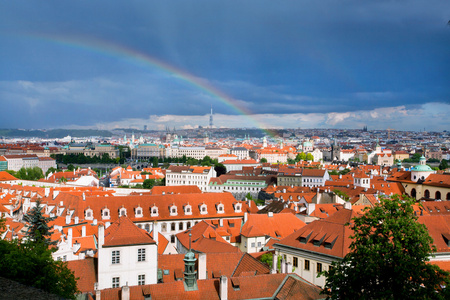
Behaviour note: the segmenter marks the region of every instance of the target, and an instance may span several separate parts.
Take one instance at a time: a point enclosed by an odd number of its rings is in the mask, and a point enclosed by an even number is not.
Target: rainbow
[[[238,104],[236,100],[226,94],[213,86],[206,81],[183,70],[137,50],[121,45],[110,42],[97,39],[92,39],[84,37],[73,37],[49,35],[38,34],[28,35],[29,37],[65,46],[73,47],[107,56],[132,62],[140,66],[144,66],[158,69],[175,77],[204,92],[223,103],[241,115],[246,117],[258,128],[268,135],[274,138],[274,134],[265,125],[254,118],[252,112]]]

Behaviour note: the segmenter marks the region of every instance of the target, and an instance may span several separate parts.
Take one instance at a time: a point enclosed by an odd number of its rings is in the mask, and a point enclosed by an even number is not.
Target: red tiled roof
[[[270,217],[266,214],[250,214],[247,221],[242,228],[241,235],[246,237],[269,236],[279,239],[283,238],[306,225],[306,224],[291,213],[277,213],[279,214],[274,214]]]
[[[105,231],[105,237],[103,247],[108,247],[128,245],[150,244],[154,244],[155,242],[146,231],[137,227],[128,217],[122,216],[115,222],[108,227]]]
[[[0,181],[11,181],[18,180],[17,178],[5,171],[0,171]]]
[[[96,259],[92,258],[87,258],[82,260],[76,260],[67,262],[68,268],[74,272],[75,278],[77,278],[77,286],[79,290],[83,293],[94,292],[94,284],[99,281],[97,280],[96,267]]]

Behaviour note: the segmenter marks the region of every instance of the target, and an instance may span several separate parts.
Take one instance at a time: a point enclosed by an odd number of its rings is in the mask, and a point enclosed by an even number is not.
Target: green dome
[[[432,172],[433,170],[427,165],[418,165],[414,166],[411,170],[411,171],[422,172]]]
[[[185,254],[185,256],[184,260],[195,260],[195,254],[193,252],[189,251]]]
[[[305,147],[312,147],[312,143],[310,142],[304,142],[303,145]]]

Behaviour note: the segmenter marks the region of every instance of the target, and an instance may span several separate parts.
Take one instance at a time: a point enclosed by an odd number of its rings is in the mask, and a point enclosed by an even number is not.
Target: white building
[[[138,228],[129,218],[123,216],[105,230],[105,228],[102,223],[98,227],[98,288],[101,289],[122,287],[126,285],[131,286],[138,285],[153,284],[157,283],[157,244],[146,231]]]
[[[166,186],[194,185],[198,186],[203,192],[206,192],[211,178],[217,177],[217,174],[213,167],[182,166],[170,166],[166,171]]]

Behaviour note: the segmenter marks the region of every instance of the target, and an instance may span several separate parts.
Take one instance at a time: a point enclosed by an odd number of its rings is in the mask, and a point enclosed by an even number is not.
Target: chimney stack
[[[123,286],[121,289],[121,300],[130,300],[130,288],[128,287],[128,283],[127,281],[127,285]]]
[[[225,276],[221,276],[220,279],[220,300],[228,300],[228,278]]]
[[[201,280],[206,279],[207,275],[206,264],[206,253],[199,253],[198,260],[198,272],[199,280]]]
[[[85,237],[86,235],[86,226],[82,226],[82,237]]]
[[[98,229],[98,248],[102,248],[102,247],[104,243],[104,232],[105,228],[103,224],[99,224]]]

